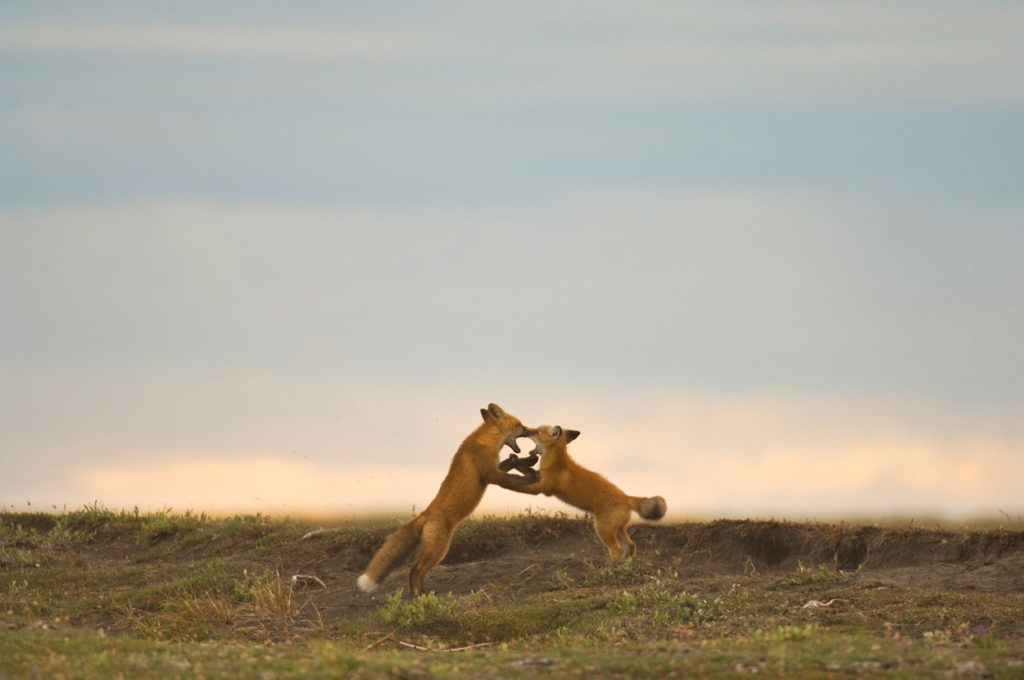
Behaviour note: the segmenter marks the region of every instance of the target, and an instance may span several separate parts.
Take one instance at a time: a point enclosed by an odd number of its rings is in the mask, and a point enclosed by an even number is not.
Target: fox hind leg
[[[614,563],[623,556],[624,552],[618,541],[617,536],[619,529],[613,518],[606,516],[595,518],[595,528],[599,537],[608,549],[610,561]]]
[[[449,548],[452,539],[453,531],[440,522],[428,522],[423,528],[421,539],[421,548],[409,575],[410,592],[413,597],[419,596],[422,592],[422,585],[426,575],[432,569],[443,559]]]
[[[628,534],[625,523],[617,529],[617,534],[618,542],[627,556],[634,556],[636,553],[636,545]]]

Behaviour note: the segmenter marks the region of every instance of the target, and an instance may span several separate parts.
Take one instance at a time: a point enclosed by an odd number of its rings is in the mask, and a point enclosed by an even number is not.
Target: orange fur
[[[646,519],[659,519],[664,516],[666,508],[665,500],[659,496],[648,498],[629,496],[604,477],[576,463],[567,452],[567,444],[580,435],[578,431],[564,430],[559,426],[542,426],[530,432],[541,458],[539,470],[540,480],[517,490],[525,493],[553,495],[567,503],[592,514],[598,535],[609,551],[610,560],[616,561],[625,554],[634,555],[637,548],[625,529],[633,510]]]
[[[453,457],[449,470],[437,494],[428,507],[389,537],[373,556],[365,572],[357,581],[358,587],[367,592],[374,590],[381,580],[419,545],[419,551],[409,575],[410,593],[414,596],[421,594],[423,581],[427,573],[443,559],[449,548],[456,525],[474,510],[482,498],[488,484],[496,484],[508,489],[518,490],[537,478],[509,474],[498,469],[498,460],[501,449],[507,444],[518,453],[517,438],[529,436],[529,430],[517,419],[493,403],[480,412],[484,422],[465,439]]]

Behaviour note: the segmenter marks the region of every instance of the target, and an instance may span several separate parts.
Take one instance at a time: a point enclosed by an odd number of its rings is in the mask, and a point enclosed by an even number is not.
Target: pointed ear
[[[505,413],[498,404],[490,403],[486,409],[481,409],[481,415],[485,421],[495,421],[499,420],[505,416]]]
[[[575,430],[566,430],[566,439],[567,443],[572,441],[579,437],[581,433]]]
[[[561,437],[562,433],[562,427],[555,425],[551,430],[551,437],[555,440]]]

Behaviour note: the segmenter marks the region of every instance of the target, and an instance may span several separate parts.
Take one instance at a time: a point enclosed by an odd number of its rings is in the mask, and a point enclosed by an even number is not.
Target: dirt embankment
[[[707,523],[641,523],[630,528],[641,558],[656,568],[672,569],[682,579],[721,574],[781,574],[799,569],[821,567],[848,572],[865,585],[883,585],[996,592],[1024,592],[1024,531],[990,530],[973,532],[742,520],[724,520]],[[461,526],[443,563],[429,574],[424,587],[435,592],[467,593],[485,587],[525,596],[548,589],[556,573],[573,579],[605,564],[606,554],[587,519],[556,517],[523,517],[505,521],[468,522]],[[383,597],[406,585],[408,568],[398,567],[371,597],[356,590],[354,581],[390,530],[380,529],[345,540],[343,532],[323,534],[304,541],[286,561],[290,569],[319,575],[329,588],[316,599],[337,618],[356,616],[378,606]]]
[[[744,520],[723,520],[711,522],[639,523],[629,528],[646,568],[665,570],[683,580],[718,575],[780,575],[803,568],[845,571],[859,584],[995,592],[1024,592],[1024,532],[998,529],[970,531]],[[398,524],[384,526],[339,521],[334,529],[301,539],[303,529],[261,524],[246,525],[246,530],[205,540],[189,540],[157,533],[142,541],[133,533],[102,527],[79,551],[82,562],[98,569],[127,561],[137,564],[165,562],[196,564],[213,559],[244,569],[270,569],[286,577],[295,574],[314,576],[323,584],[306,591],[326,620],[352,619],[377,609],[386,596],[407,584],[408,567],[398,567],[371,597],[357,590],[354,582],[380,544]],[[554,581],[583,578],[606,563],[607,554],[587,518],[526,515],[509,519],[470,520],[459,526],[446,559],[426,577],[427,591],[463,593],[484,589],[518,598],[551,589]],[[22,515],[6,518],[34,532],[47,533],[54,527],[54,519],[44,515]]]

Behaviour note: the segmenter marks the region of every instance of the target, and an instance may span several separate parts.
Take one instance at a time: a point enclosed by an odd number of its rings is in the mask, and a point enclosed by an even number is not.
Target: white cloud
[[[683,99],[691,96],[768,97],[799,93],[838,98],[882,95],[898,99],[935,99],[967,95],[1020,100],[1019,76],[1024,60],[1018,47],[1024,37],[1024,11],[1016,5],[900,2],[879,8],[854,2],[811,3],[775,2],[740,6],[717,3],[666,3],[648,2],[553,7],[550,3],[501,7],[454,3],[410,20],[397,14],[386,21],[363,25],[348,19],[318,17],[316,23],[192,24],[76,24],[28,23],[0,28],[0,49],[56,53],[163,54],[211,57],[328,60],[415,60],[419,67],[413,72],[382,72],[372,79],[372,96],[390,95],[416,99],[442,97],[452,101],[557,101],[598,98]],[[316,78],[315,74],[288,74],[288,79]],[[309,86],[330,87],[328,79]]]
[[[409,509],[419,501],[421,510],[429,499],[425,482],[435,470],[413,468],[407,465],[370,470],[328,468],[274,454],[256,454],[227,458],[212,454],[186,454],[162,460],[84,468],[80,473],[79,483],[85,497],[97,498],[110,507],[186,508],[222,514],[237,512],[269,512],[274,515],[339,513],[354,514]]]
[[[916,411],[917,406],[805,396],[720,397],[635,391],[611,396],[561,390],[556,395],[505,394],[501,402],[531,425],[556,422],[584,433],[569,449],[579,463],[605,475],[630,495],[664,495],[673,517],[728,517],[849,518],[921,513],[956,518],[1022,511],[1017,483],[1024,471],[1018,452],[1024,443],[1020,433],[997,437],[981,423],[960,422],[942,429]],[[277,515],[393,513],[399,516],[423,509],[435,495],[457,445],[479,422],[471,387],[438,389],[395,385],[385,392],[366,388],[362,413],[312,416],[301,422],[266,414],[253,420],[247,437],[221,438],[222,446],[199,453],[167,448],[168,441],[134,442],[112,460],[93,453],[78,456],[60,466],[72,474],[54,479],[62,484],[61,504],[98,500],[111,507],[172,508],[222,513],[262,511]],[[534,508],[575,512],[556,499],[529,496],[489,488],[478,514],[504,514]],[[23,483],[19,491],[37,506],[53,496],[30,495],[34,485]],[[240,449],[246,442],[271,444],[264,452]],[[119,445],[111,441],[108,453],[118,453]]]
[[[478,212],[470,210],[294,208],[271,204],[145,203],[5,215],[8,231],[0,280],[18,293],[7,301],[20,367],[39,361],[152,361],[304,367],[324,366],[396,380],[403,375],[461,380],[480,372],[493,352],[508,358],[486,374],[511,375],[513,386],[542,376],[589,383],[717,385],[721,388],[833,389],[926,394],[954,401],[1014,399],[1019,369],[1011,360],[1024,332],[1012,291],[1022,278],[1013,256],[1022,241],[1013,206],[974,210],[891,209],[831,196],[735,191],[584,193],[533,210]],[[551,335],[538,331],[548,313],[559,330]],[[512,314],[491,299],[516,305]]]
[[[572,450],[578,459],[634,494],[664,494],[677,515],[873,514],[924,510],[952,514],[1017,510],[1023,436],[1014,391],[965,398],[955,380],[943,392],[892,381],[887,368],[865,384],[856,381],[876,360],[853,364],[879,348],[894,372],[917,360],[928,375],[1012,375],[1011,352],[993,344],[987,369],[972,352],[928,354],[936,329],[976,328],[968,347],[1019,333],[1002,312],[994,333],[974,316],[1020,276],[1002,231],[971,221],[970,242],[983,253],[952,247],[919,261],[912,256],[928,241],[910,238],[911,251],[900,250],[900,233],[872,222],[847,201],[726,192],[719,194],[589,194],[546,210],[496,217],[457,211],[368,211],[179,203],[54,210],[7,216],[2,281],[19,307],[7,309],[27,343],[4,357],[6,398],[0,445],[18,458],[0,484],[0,499],[65,504],[98,500],[108,505],[334,512],[423,507],[433,496],[459,443],[479,421],[478,409],[495,400],[530,424],[560,424],[584,432]],[[877,348],[849,303],[817,329],[790,320],[793,301],[816,296],[856,250],[873,266],[866,277],[844,281],[858,295],[878,283],[869,311],[916,290],[942,301],[937,313],[913,296],[907,324],[879,323]],[[631,286],[688,324],[715,289],[723,293],[709,308],[728,308],[705,338],[723,349],[710,353],[691,342],[699,324],[669,343],[648,326],[657,315],[636,313],[638,302],[609,305],[609,294]],[[454,260],[461,263],[451,289],[502,287],[499,267],[515,284],[493,318],[481,300],[434,296],[430,275],[393,285],[419,266],[440,277],[452,276]],[[729,371],[757,369],[764,348],[790,332],[801,339],[799,362],[745,382]],[[562,506],[493,488],[480,511]],[[851,361],[819,382],[811,354],[823,348]],[[363,312],[383,289],[397,320],[395,330]],[[478,332],[446,321],[436,299],[447,299],[455,316],[487,321]],[[342,225],[349,239],[371,239],[351,253],[322,240]],[[568,268],[578,289],[560,291],[565,281],[536,276],[550,265]],[[707,356],[706,374],[670,372],[696,355]],[[142,318],[157,330],[122,348],[120,344]],[[351,328],[370,338],[359,351],[339,351]],[[947,280],[946,260],[978,272],[969,280]],[[473,257],[483,241],[505,247],[499,260]],[[94,339],[97,318],[133,322]],[[851,353],[835,346],[844,324],[857,330]],[[704,282],[731,283],[752,271],[757,285],[717,289]],[[989,276],[991,287],[958,299],[973,281]],[[408,330],[417,309],[429,309],[418,334]],[[596,347],[611,361],[577,361]],[[748,290],[774,290],[777,295],[748,300]],[[634,357],[632,331],[647,348]],[[904,345],[895,346],[891,328],[902,328]],[[338,316],[344,333],[321,322]],[[240,330],[220,322],[236,314]],[[615,279],[614,261],[628,274]],[[898,276],[912,264],[913,279]]]
[[[748,517],[831,518],[923,513],[953,518],[1021,511],[1017,482],[1024,470],[1015,453],[1022,442],[967,441],[956,456],[949,456],[946,442],[922,440],[919,434],[849,441],[822,431],[812,434],[828,445],[774,449],[762,444],[744,452],[708,449],[693,453],[690,440],[673,423],[661,430],[647,422],[640,437],[633,436],[636,423],[620,422],[605,427],[606,440],[593,432],[570,447],[578,462],[606,475],[630,495],[664,495],[674,517]],[[275,514],[320,514],[407,513],[425,508],[444,477],[455,438],[447,449],[429,444],[434,459],[375,466],[373,450],[347,460],[315,462],[273,453],[221,457],[218,453],[173,455],[154,460],[81,467],[70,498],[97,499],[111,507],[185,508],[218,513],[263,511]],[[477,513],[505,514],[533,508],[575,512],[555,499],[527,496],[495,488],[489,490]],[[747,419],[747,407],[738,403],[719,415],[740,423]],[[724,442],[731,440],[729,430],[716,430]],[[809,433],[786,433],[797,440]],[[377,447],[382,450],[392,445],[383,440]]]
[[[362,59],[422,58],[439,54],[443,48],[419,36],[405,34],[397,35],[356,30],[338,26],[265,26],[186,24],[175,25],[129,24],[44,24],[10,25],[0,30],[0,48],[50,53],[163,54],[240,58]]]
[[[978,414],[950,415],[939,405],[882,398],[811,394],[712,395],[649,391],[607,395],[568,395],[531,407],[584,434],[569,447],[577,461],[608,476],[631,495],[664,494],[674,514],[705,516],[833,517],[923,512],[949,516],[988,515],[1021,507],[1016,481],[1024,471],[1024,464],[1017,452],[1024,446],[1024,431],[1002,429],[997,422],[1011,423],[1013,408],[992,420]]]

